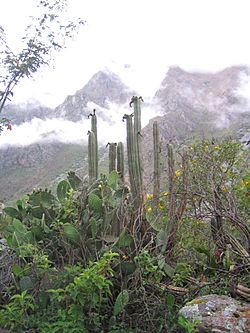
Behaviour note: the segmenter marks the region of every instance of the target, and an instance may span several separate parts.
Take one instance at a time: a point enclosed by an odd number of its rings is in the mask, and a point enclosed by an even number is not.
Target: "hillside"
[[[240,94],[241,85],[243,76],[249,75],[249,68],[242,66],[234,66],[215,73],[193,73],[185,71],[178,67],[171,67],[168,71],[159,89],[156,93],[153,102],[161,106],[162,112],[162,116],[157,118],[160,128],[162,153],[166,155],[166,144],[170,142],[174,143],[183,144],[190,140],[197,138],[231,136],[240,138],[249,136],[250,122],[250,108],[249,101]],[[152,162],[152,135],[153,119],[143,130],[144,163],[146,184],[151,184],[153,175]],[[166,166],[164,161],[162,161],[162,169],[164,170]]]
[[[76,92],[75,96],[68,96],[63,103],[53,110],[33,103],[28,103],[25,105],[8,105],[4,115],[12,119],[12,125],[27,124],[35,118],[40,119],[38,127],[44,127],[44,132],[39,133],[35,143],[28,145],[21,145],[10,146],[6,145],[2,146],[0,140],[0,201],[14,200],[36,187],[50,186],[57,180],[63,177],[71,170],[76,171],[83,177],[86,171],[87,159],[87,129],[90,129],[90,121],[87,119],[94,106],[98,111],[98,117],[103,120],[102,126],[106,123],[111,124],[110,114],[115,116],[116,109],[112,111],[109,107],[109,102],[113,105],[128,105],[131,97],[135,92],[131,90],[124,84],[118,76],[113,73],[105,71],[96,73],[82,89]],[[50,131],[46,126],[48,119],[53,120],[55,126],[65,120],[65,126],[72,126],[72,130],[75,131],[73,125],[81,121],[78,125],[83,127],[80,141],[74,140],[71,144],[70,139],[64,138],[63,128],[55,128]],[[104,148],[100,148],[100,159],[106,151]],[[105,160],[101,165],[105,165]],[[59,141],[63,138],[64,141]],[[15,135],[14,130],[12,134]]]
[[[26,124],[35,117],[40,119],[45,128],[40,134],[36,142],[25,146],[5,146],[0,148],[0,200],[12,200],[38,186],[49,186],[62,177],[70,170],[79,170],[81,177],[85,174],[87,160],[86,149],[87,130],[91,127],[87,115],[96,107],[99,121],[99,132],[105,140],[105,131],[111,131],[115,133],[119,130],[118,121],[120,124],[122,116],[121,112],[130,113],[129,102],[131,97],[137,93],[128,88],[116,74],[108,71],[102,71],[95,74],[83,88],[79,90],[72,96],[68,96],[63,103],[54,109],[45,108],[33,102],[21,106],[9,105],[6,114],[13,119],[14,124]],[[147,118],[153,118],[155,108],[160,109],[162,114],[158,118],[161,135],[161,147],[163,156],[166,156],[166,144],[170,142],[182,144],[197,137],[226,136],[230,135],[235,137],[249,139],[250,117],[250,110],[248,100],[240,94],[241,87],[243,78],[249,75],[249,68],[242,66],[235,66],[216,73],[193,73],[185,71],[178,67],[170,67],[151,104],[146,101],[142,106],[142,117],[147,113]],[[153,172],[152,167],[152,129],[153,119],[152,119],[143,130],[143,140],[145,179],[146,186],[151,184]],[[64,122],[66,127],[72,127],[71,131],[74,138],[75,124],[82,126],[81,140],[72,140],[72,136],[67,141],[67,134],[60,128],[49,129],[45,127],[48,119],[55,121],[57,127],[57,121]],[[102,149],[100,156],[105,166],[105,160],[102,155],[108,150]],[[166,167],[164,157],[162,164],[163,171]]]

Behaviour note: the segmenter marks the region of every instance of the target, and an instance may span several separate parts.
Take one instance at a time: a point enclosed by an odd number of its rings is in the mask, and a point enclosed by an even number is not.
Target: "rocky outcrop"
[[[87,117],[90,111],[87,106],[90,101],[95,104],[101,108],[107,108],[109,107],[108,103],[110,102],[115,103],[120,105],[126,103],[128,104],[131,98],[135,93],[126,86],[117,75],[111,72],[107,71],[100,71],[96,73],[82,89],[78,91],[72,96],[68,96],[62,104],[57,107],[54,111],[54,116],[63,118],[68,120],[75,121],[81,120],[83,117]],[[105,115],[100,112],[98,114],[101,119],[103,115],[105,120]]]
[[[250,305],[246,303],[238,301],[232,298],[227,296],[215,295],[208,295],[206,296],[198,297],[185,305],[179,312],[179,314],[189,321],[197,321],[197,325],[200,333],[250,333]]]
[[[188,72],[176,66],[170,68],[167,73],[165,78],[155,96],[165,108],[166,112],[173,110],[181,103],[192,105],[194,108],[206,110],[213,112],[225,111],[229,112],[249,109],[246,99],[238,94],[243,78],[249,76],[249,68],[245,66],[234,66],[215,73],[193,72]]]
[[[215,73],[188,72],[176,66],[170,67],[159,89],[155,95],[154,103],[158,105],[162,111],[162,116],[157,119],[159,125],[160,133],[162,164],[162,174],[164,174],[166,169],[166,145],[170,142],[179,145],[186,144],[187,140],[202,138],[207,138],[225,136],[229,136],[241,138],[247,133],[249,133],[250,123],[250,108],[249,101],[239,93],[244,77],[249,77],[249,68],[244,66],[234,66]],[[152,183],[153,171],[152,161],[153,151],[153,140],[152,127],[153,121],[150,121],[148,125],[143,129],[144,164],[145,176],[145,186],[150,189]],[[143,104],[142,106],[142,115],[143,113]]]

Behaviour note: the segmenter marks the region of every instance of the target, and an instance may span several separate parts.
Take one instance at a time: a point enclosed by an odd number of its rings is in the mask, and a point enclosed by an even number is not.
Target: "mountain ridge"
[[[162,109],[162,115],[157,117],[159,123],[161,135],[161,141],[163,156],[166,156],[165,146],[167,142],[182,143],[188,138],[196,136],[200,137],[226,134],[231,133],[236,136],[241,137],[250,131],[250,113],[248,100],[239,94],[239,90],[242,79],[242,75],[249,76],[249,69],[244,66],[235,66],[216,73],[190,73],[178,67],[170,68],[155,95],[152,104],[147,102],[142,105],[142,117],[145,107],[154,119],[154,104]],[[3,198],[12,199],[16,196],[6,189],[8,182],[13,184],[12,176],[16,178],[15,190],[18,188],[18,176],[21,180],[25,173],[25,190],[37,186],[36,175],[40,182],[40,186],[48,186],[58,177],[68,171],[77,167],[83,175],[86,170],[86,145],[63,144],[58,142],[51,142],[46,145],[41,144],[6,150],[0,149],[0,176],[5,178],[0,187],[0,194],[5,193]],[[110,121],[110,105],[126,105],[127,114],[133,112],[129,107],[129,101],[136,92],[128,88],[115,73],[107,71],[100,71],[93,75],[87,84],[73,95],[66,98],[64,102],[53,110],[47,109],[43,112],[38,108],[34,108],[34,115],[41,117],[41,119],[52,118],[64,119],[77,122],[81,119],[87,119],[87,115],[92,111],[91,107],[94,106],[98,111],[98,118],[104,124]],[[152,129],[153,119],[143,130],[143,144],[145,164],[145,177],[149,184],[152,177]],[[32,116],[32,110],[28,110],[27,115],[23,116],[24,121]],[[84,162],[81,166],[79,155]],[[63,160],[65,154],[67,161]],[[103,159],[103,154],[99,157]],[[56,171],[58,166],[58,176]],[[31,175],[29,181],[29,171]]]

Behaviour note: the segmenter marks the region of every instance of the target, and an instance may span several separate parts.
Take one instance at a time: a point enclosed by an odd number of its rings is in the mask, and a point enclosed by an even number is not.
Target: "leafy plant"
[[[197,327],[197,326],[199,323],[199,321],[189,321],[182,316],[179,316],[178,320],[178,324],[184,329],[186,333],[198,333],[199,331]]]

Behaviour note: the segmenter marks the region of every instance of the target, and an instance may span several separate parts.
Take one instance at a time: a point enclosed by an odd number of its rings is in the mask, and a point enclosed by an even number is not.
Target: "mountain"
[[[90,127],[90,122],[87,117],[94,107],[97,111],[100,128],[99,132],[105,141],[106,131],[115,132],[120,131],[119,124],[123,114],[133,112],[128,106],[131,98],[136,92],[128,88],[115,73],[107,71],[102,71],[95,74],[83,88],[79,90],[72,96],[68,96],[63,103],[54,109],[45,108],[33,102],[20,106],[9,105],[6,115],[11,115],[15,124],[26,124],[35,117],[41,119],[38,128],[46,128],[38,136],[38,142],[22,147],[7,146],[0,148],[0,201],[13,200],[35,187],[50,187],[65,176],[69,170],[77,171],[83,178],[86,173],[87,161],[87,150],[86,141],[73,142],[69,140],[61,140],[67,135],[59,126],[59,121],[65,125],[63,129],[70,127],[75,135],[75,123],[80,126],[81,135],[87,138],[87,131]],[[152,161],[153,153],[152,129],[154,120],[158,119],[161,135],[162,169],[166,169],[166,144],[170,142],[181,144],[198,137],[206,137],[230,135],[240,138],[250,138],[250,111],[249,102],[241,93],[242,82],[249,77],[249,68],[242,66],[234,66],[215,73],[188,72],[176,66],[170,67],[151,103],[145,102],[142,106],[142,117],[152,118],[155,113],[155,109],[161,109],[161,116],[151,119],[142,131],[145,177],[145,184],[150,187],[153,179]],[[107,149],[103,145],[100,150],[101,170],[107,173]],[[48,119],[53,121],[54,128],[50,129],[46,127]]]
[[[19,125],[23,123],[31,121],[35,117],[43,120],[52,116],[53,112],[53,109],[40,105],[40,103],[34,100],[31,100],[26,103],[20,104],[8,104],[4,109],[0,117],[4,117],[10,119],[11,123],[14,124]]]
[[[249,68],[244,66],[234,66],[215,73],[188,72],[176,66],[170,67],[166,75],[154,97],[154,103],[160,106],[162,111],[162,116],[157,118],[159,125],[161,136],[162,155],[167,157],[166,148],[166,144],[170,142],[181,144],[198,137],[210,137],[233,136],[239,138],[250,136],[250,106],[249,102],[241,93],[242,84],[250,73]],[[151,184],[153,175],[152,163],[153,151],[152,131],[154,118],[143,130],[144,163],[146,184]],[[166,158],[163,161],[163,169],[166,168]]]
[[[102,109],[109,109],[109,102],[117,104],[123,104],[128,103],[131,98],[135,93],[125,85],[117,75],[111,72],[107,71],[98,71],[82,89],[78,91],[72,96],[68,96],[65,101],[54,110],[54,116],[59,118],[60,117],[68,120],[75,121],[80,121],[83,117],[87,117],[90,111],[88,104],[91,102]],[[99,112],[99,117],[104,120],[108,122],[108,119],[103,112]]]
[[[241,108],[245,111],[248,106],[247,100],[239,95],[238,91],[244,77],[248,76],[250,73],[249,68],[245,66],[234,66],[215,73],[187,72],[178,67],[170,67],[161,85],[160,89],[156,92],[155,96],[166,110],[172,110],[176,108],[176,102],[189,104],[190,105],[197,109],[205,109],[216,113],[225,110],[230,113]]]
[[[14,200],[36,187],[49,187],[56,181],[66,176],[68,171],[75,171],[83,177],[87,170],[87,129],[90,129],[90,121],[87,117],[94,107],[97,108],[98,118],[103,120],[102,126],[107,123],[112,125],[114,113],[118,112],[118,105],[129,104],[131,97],[135,92],[129,89],[116,74],[106,71],[100,71],[93,76],[86,85],[73,96],[68,96],[63,103],[54,109],[54,110],[40,106],[33,102],[21,106],[15,105],[8,105],[4,115],[12,119],[12,125],[27,124],[35,118],[40,119],[37,125],[41,133],[33,133],[39,142],[24,146],[17,144],[14,146],[1,146],[1,136],[0,140],[0,201]],[[72,142],[65,140],[66,143],[60,141],[64,134],[61,128],[55,128],[63,123],[67,127],[71,127],[74,132],[74,125],[80,120],[79,126],[83,126],[83,128],[81,136],[86,139]],[[100,146],[101,171],[105,171],[106,161],[102,158],[107,150]],[[52,119],[55,127],[53,130],[49,130],[46,126]],[[25,130],[28,131],[26,126],[22,135],[26,136]],[[111,108],[114,104],[117,108]],[[119,115],[120,120],[123,115]],[[12,134],[15,135],[14,130]]]

